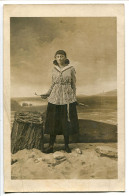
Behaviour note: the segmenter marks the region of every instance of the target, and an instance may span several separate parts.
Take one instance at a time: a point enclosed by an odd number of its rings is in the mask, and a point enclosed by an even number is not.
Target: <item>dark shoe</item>
[[[68,145],[66,147],[65,145],[65,150],[67,153],[71,153],[71,150]]]
[[[50,146],[45,149],[43,149],[43,153],[49,154],[47,153],[53,153],[53,146]]]

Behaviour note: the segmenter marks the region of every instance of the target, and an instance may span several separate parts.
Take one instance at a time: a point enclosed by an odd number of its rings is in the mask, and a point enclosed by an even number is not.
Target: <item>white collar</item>
[[[63,72],[63,71],[72,67],[72,65],[68,65],[66,66],[61,70],[59,66],[55,65],[55,67],[58,71]]]

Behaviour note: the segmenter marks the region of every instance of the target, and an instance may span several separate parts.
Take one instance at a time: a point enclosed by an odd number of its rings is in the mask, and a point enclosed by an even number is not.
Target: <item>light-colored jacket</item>
[[[62,70],[58,65],[55,65],[52,70],[52,84],[48,92],[47,93],[49,94],[48,101],[49,102],[53,104],[59,105],[63,105],[65,104],[69,105],[69,103],[73,103],[73,102],[77,101],[76,98],[76,75],[75,77],[76,72],[74,67],[70,65],[66,65]]]

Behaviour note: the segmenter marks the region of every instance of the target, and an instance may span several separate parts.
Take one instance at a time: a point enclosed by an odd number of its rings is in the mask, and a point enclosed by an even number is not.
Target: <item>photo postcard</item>
[[[124,5],[115,4],[97,5],[92,5],[4,5],[4,192],[69,192],[124,191],[125,181],[124,122],[124,47]]]

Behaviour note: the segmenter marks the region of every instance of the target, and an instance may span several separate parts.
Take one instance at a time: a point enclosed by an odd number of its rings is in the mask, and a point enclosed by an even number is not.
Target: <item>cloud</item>
[[[99,85],[103,84],[103,88],[108,89],[113,83],[112,87],[116,87],[116,70],[117,66],[116,61],[116,23],[115,18],[11,18],[11,82],[12,96],[27,96],[32,95],[36,88],[42,93],[43,89],[46,90],[48,89],[51,83],[51,70],[53,66],[52,61],[53,61],[55,52],[60,49],[64,49],[67,53],[71,63],[75,67],[77,74],[77,84],[78,92],[86,86],[87,88],[89,85],[89,92],[93,92],[92,88],[97,90]],[[101,79],[98,86],[98,82],[101,77]]]

